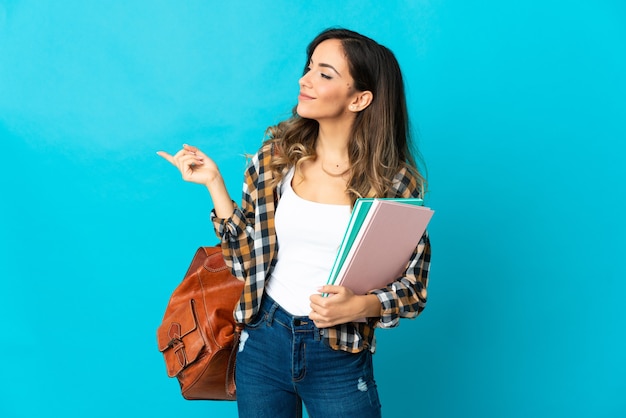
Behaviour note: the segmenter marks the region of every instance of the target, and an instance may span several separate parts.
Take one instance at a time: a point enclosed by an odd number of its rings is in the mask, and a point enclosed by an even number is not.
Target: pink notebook
[[[375,200],[371,207],[339,273],[335,284],[346,286],[356,294],[365,294],[371,290],[385,287],[399,277],[406,268],[409,260],[425,231],[434,211],[425,207],[402,203],[390,200]]]

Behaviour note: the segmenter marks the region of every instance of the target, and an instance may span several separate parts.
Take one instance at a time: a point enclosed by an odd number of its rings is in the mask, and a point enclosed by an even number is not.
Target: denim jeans
[[[294,317],[284,310],[274,301],[265,294],[260,312],[242,333],[236,363],[237,404],[240,418],[293,418],[298,416],[302,399],[310,418],[380,418],[381,410],[377,389],[373,376],[372,355],[368,350],[356,354],[333,350],[321,341],[321,332],[308,317]]]

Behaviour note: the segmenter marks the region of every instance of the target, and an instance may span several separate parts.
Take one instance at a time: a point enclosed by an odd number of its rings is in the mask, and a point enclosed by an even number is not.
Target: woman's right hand
[[[201,184],[208,186],[221,176],[218,168],[214,161],[196,147],[185,144],[182,149],[173,156],[163,151],[158,151],[157,154],[164,158],[177,168],[185,181]]]

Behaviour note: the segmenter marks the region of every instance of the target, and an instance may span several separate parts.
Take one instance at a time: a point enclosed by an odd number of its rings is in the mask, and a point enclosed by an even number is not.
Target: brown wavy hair
[[[356,91],[372,91],[373,99],[369,106],[357,114],[348,145],[348,151],[351,168],[347,189],[352,205],[358,197],[386,197],[394,176],[405,167],[416,177],[423,198],[426,181],[416,165],[416,156],[422,161],[419,153],[412,145],[402,74],[395,56],[389,49],[362,35],[349,30],[332,28],[321,32],[307,47],[307,59],[303,73],[306,73],[312,55],[316,47],[325,40],[336,39],[341,41],[347,60],[350,74],[354,81]],[[291,167],[296,166],[307,160],[316,158],[315,145],[318,135],[319,126],[317,121],[298,116],[296,105],[292,110],[292,117],[268,128],[266,134],[266,143],[275,146],[271,166],[275,181],[280,181]]]

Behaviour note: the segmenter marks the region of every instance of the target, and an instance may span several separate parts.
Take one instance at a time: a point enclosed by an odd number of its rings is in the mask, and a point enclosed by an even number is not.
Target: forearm
[[[206,184],[206,186],[211,196],[215,212],[218,218],[227,219],[232,216],[234,209],[233,202],[226,188],[223,178],[219,175],[214,178],[213,180]]]

